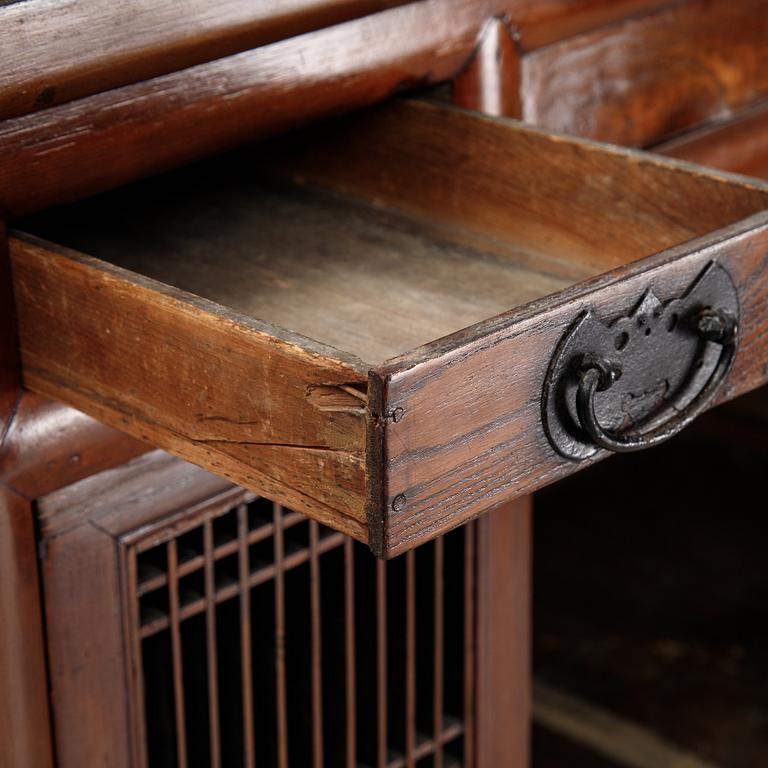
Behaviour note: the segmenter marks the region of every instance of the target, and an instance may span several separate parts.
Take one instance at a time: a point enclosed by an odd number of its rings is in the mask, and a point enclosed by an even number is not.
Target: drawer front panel
[[[550,361],[560,339],[579,314],[589,307],[608,322],[629,312],[649,287],[663,300],[682,295],[709,262],[716,261],[728,270],[738,289],[741,312],[740,344],[732,373],[723,384],[718,400],[728,399],[768,381],[768,215],[759,214],[715,241],[673,250],[633,267],[600,278],[589,286],[529,306],[456,341],[449,352],[426,349],[380,372],[376,390],[381,413],[401,412],[397,422],[389,420],[381,430],[382,477],[374,492],[381,493],[389,515],[381,548],[393,555],[515,497],[532,491],[582,468],[590,462],[571,462],[554,451],[542,427],[541,392]]]

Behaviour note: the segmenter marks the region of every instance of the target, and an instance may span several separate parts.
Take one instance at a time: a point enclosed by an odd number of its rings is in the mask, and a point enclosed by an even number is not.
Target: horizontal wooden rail
[[[403,4],[406,0],[282,0],[278,3],[255,0],[183,0],[155,0],[146,3],[141,0],[28,0],[0,7],[0,118],[16,116],[166,73]]]

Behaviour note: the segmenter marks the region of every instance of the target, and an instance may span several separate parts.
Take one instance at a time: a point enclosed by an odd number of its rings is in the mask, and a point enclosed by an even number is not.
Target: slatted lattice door
[[[473,523],[387,563],[376,561],[363,545],[264,499],[243,494],[230,502],[177,514],[123,537],[123,571],[132,677],[137,759],[150,768],[256,766],[298,767],[441,768],[472,765],[474,692],[474,527]]]

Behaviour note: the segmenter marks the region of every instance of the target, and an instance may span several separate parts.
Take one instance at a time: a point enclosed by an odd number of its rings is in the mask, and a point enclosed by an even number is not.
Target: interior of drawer
[[[277,142],[211,160],[78,203],[48,211],[20,224],[26,231],[192,293],[351,354],[373,365],[580,281],[712,231],[768,207],[768,194],[758,185],[732,177],[721,177],[648,155],[555,136],[542,131],[421,102],[399,103],[289,136]]]

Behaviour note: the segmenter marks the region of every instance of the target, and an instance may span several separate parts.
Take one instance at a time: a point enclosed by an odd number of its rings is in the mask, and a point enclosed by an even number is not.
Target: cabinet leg
[[[476,681],[476,742],[477,768],[525,768],[529,765],[531,694],[532,496],[526,496],[509,503],[480,519],[477,524]]]
[[[0,484],[0,618],[0,733],[0,763],[9,768],[52,768],[52,754],[47,682],[35,540],[31,504]]]

